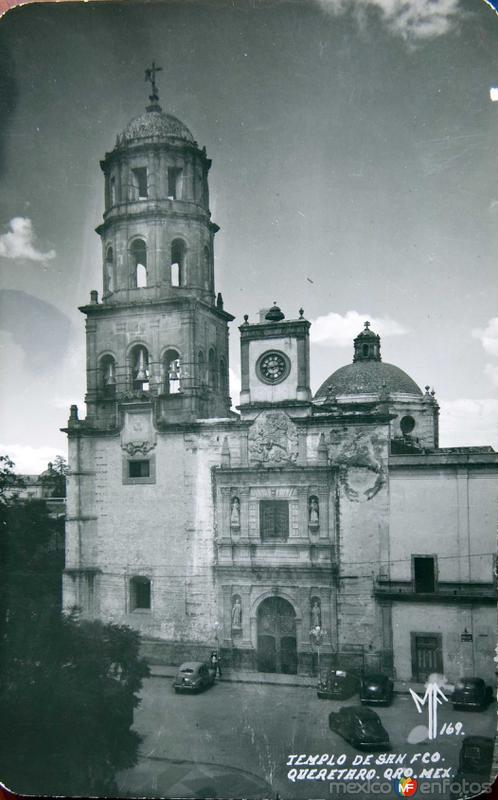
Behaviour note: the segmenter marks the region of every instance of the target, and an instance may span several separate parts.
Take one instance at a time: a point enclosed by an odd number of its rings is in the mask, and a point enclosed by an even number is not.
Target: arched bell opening
[[[148,391],[150,374],[149,371],[149,354],[147,348],[142,345],[137,345],[130,351],[130,365],[132,389],[138,391]]]
[[[163,359],[164,367],[164,394],[178,394],[181,390],[181,364],[180,355],[178,351],[170,347],[166,352]]]
[[[145,241],[142,239],[136,239],[131,243],[130,252],[132,264],[132,284],[133,288],[143,288],[147,287],[148,280],[147,267],[147,249]]]

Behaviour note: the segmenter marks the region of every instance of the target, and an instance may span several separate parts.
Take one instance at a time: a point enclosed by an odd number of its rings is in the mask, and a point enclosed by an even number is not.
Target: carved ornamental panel
[[[270,467],[296,464],[298,452],[298,438],[295,425],[283,411],[270,411],[261,413],[254,422],[249,433],[249,461],[252,466],[263,466]]]

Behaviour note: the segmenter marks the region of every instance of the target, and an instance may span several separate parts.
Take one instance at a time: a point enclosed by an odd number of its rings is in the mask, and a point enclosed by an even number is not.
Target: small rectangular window
[[[287,539],[289,534],[289,502],[285,500],[260,500],[260,535],[262,540],[281,539]]]
[[[151,609],[151,584],[148,578],[138,576],[131,579],[130,584],[130,608],[132,611],[136,609]]]
[[[134,460],[128,462],[128,476],[131,478],[146,478],[150,477],[150,464],[149,460]]]
[[[145,199],[148,197],[147,170],[144,166],[139,168],[133,168],[132,171],[134,178],[134,183],[136,192],[139,199]]]
[[[414,576],[415,592],[420,593],[434,593],[436,589],[436,581],[435,556],[413,556],[413,572]]]
[[[181,168],[173,167],[168,167],[168,198],[173,199],[181,199],[182,191],[182,174],[183,172]]]

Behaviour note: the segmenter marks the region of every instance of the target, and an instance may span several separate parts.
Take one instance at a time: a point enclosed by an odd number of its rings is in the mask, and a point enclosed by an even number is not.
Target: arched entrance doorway
[[[257,662],[258,670],[264,672],[279,672],[287,674],[297,674],[297,666],[296,623],[294,610],[291,604],[283,598],[276,596],[265,599],[259,606],[257,614],[258,647],[257,656]]]

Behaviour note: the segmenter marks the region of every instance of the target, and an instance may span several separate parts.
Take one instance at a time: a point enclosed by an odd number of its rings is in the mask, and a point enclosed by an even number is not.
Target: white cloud
[[[479,339],[485,351],[489,354],[498,356],[498,317],[493,317],[488,322],[486,328],[482,329],[474,329],[472,332],[472,336]]]
[[[35,261],[46,261],[52,259],[57,255],[54,249],[44,253],[38,250],[35,245],[35,237],[31,220],[25,217],[15,217],[9,222],[10,230],[0,236],[0,256],[9,259],[23,259]]]
[[[452,30],[462,13],[459,7],[459,0],[317,0],[323,8],[335,14],[342,14],[352,9],[360,25],[364,24],[366,15],[369,10],[376,10],[380,15],[389,31],[395,35],[399,36],[408,41],[434,38],[443,35]]]
[[[459,446],[475,446],[490,445],[498,450],[498,399],[459,399],[455,400],[438,400],[441,408],[440,423],[440,445],[444,447]]]
[[[35,447],[27,445],[13,444],[0,444],[0,452],[9,456],[14,463],[14,471],[23,474],[39,474],[46,469],[49,461],[54,461],[57,455],[64,455],[66,458],[66,454],[51,447],[47,446]]]
[[[313,320],[310,332],[310,340],[316,344],[330,344],[338,346],[350,346],[354,338],[363,330],[365,321],[369,319],[372,331],[384,337],[402,335],[408,332],[400,323],[388,318],[377,318],[365,313],[360,313],[356,311],[349,311],[344,315],[333,312]]]
[[[24,349],[20,345],[16,343],[15,339],[12,333],[4,330],[0,330],[0,375],[5,386],[9,379],[9,374],[15,369],[17,374],[23,369],[26,356]]]
[[[485,365],[484,372],[497,387],[498,385],[498,365],[488,363]],[[498,419],[497,421],[497,428],[498,426]]]

